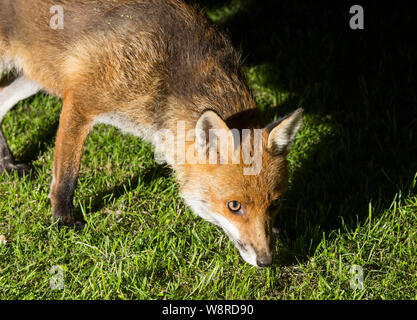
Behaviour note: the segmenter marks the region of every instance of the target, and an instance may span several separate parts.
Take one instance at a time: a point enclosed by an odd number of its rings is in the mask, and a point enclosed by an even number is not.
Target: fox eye
[[[273,200],[272,201],[270,205],[271,208],[275,208],[279,206],[281,203],[281,196],[279,196],[279,197]]]
[[[227,206],[229,210],[230,211],[235,214],[239,212],[241,209],[242,208],[241,203],[235,200],[227,202]]]

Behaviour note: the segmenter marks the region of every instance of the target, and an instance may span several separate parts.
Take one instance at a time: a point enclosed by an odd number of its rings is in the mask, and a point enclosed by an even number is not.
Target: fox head
[[[230,129],[223,120],[214,111],[207,111],[203,113],[197,122],[195,129],[195,141],[194,148],[208,161],[201,163],[185,164],[179,172],[181,195],[196,214],[222,228],[231,239],[245,261],[252,265],[259,267],[266,267],[272,263],[271,237],[274,219],[280,209],[282,196],[287,186],[288,174],[286,157],[292,145],[294,138],[302,123],[302,108],[298,110],[256,132],[252,129],[240,139],[238,132]],[[212,144],[213,137],[218,138],[221,132],[226,137],[224,146],[228,146],[227,151],[222,153],[221,144]],[[247,149],[246,156],[253,160],[252,171],[248,171],[248,162],[244,160],[245,153],[243,149]],[[214,150],[214,164],[209,161],[211,156],[209,150]],[[240,151],[237,156],[235,151]]]

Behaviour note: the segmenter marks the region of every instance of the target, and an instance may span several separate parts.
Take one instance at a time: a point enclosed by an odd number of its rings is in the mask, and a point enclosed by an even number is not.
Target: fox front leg
[[[80,111],[81,107],[75,104],[71,98],[65,98],[64,101],[57,136],[54,159],[53,180],[50,195],[53,213],[53,221],[61,225],[79,227],[83,222],[76,221],[74,216],[73,199],[78,177],[80,166],[83,146],[88,134],[92,122]]]

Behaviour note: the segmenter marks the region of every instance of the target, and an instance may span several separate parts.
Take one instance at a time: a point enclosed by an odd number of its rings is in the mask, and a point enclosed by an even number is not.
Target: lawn
[[[21,102],[3,120],[3,130],[18,161],[29,164],[32,170],[28,177],[0,175],[0,248],[0,299],[417,299],[417,141],[416,48],[409,31],[413,19],[405,3],[385,5],[365,2],[365,30],[350,30],[349,25],[349,5],[339,2],[229,0],[199,1],[210,19],[227,31],[245,59],[245,71],[260,108],[266,112],[271,120],[302,106],[306,113],[303,127],[290,154],[291,177],[283,208],[276,222],[279,233],[274,240],[274,265],[263,270],[245,264],[227,236],[216,227],[195,216],[179,197],[177,185],[169,169],[155,162],[151,146],[110,126],[99,125],[92,130],[85,145],[79,182],[74,199],[76,210],[88,223],[82,231],[53,228],[50,223],[52,214],[48,196],[51,178],[55,136],[61,107],[59,99],[40,94]]]

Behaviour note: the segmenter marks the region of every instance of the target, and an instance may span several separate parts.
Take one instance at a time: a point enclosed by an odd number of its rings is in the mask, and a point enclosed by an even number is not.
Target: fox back
[[[28,1],[24,0],[3,0],[0,4],[0,69],[12,70],[18,78],[0,92],[0,118],[19,101],[41,90],[63,99],[63,106],[57,135],[52,183],[50,195],[55,222],[67,225],[77,225],[73,210],[73,198],[78,176],[83,145],[90,129],[99,122],[114,125],[123,131],[143,138],[154,145],[157,153],[171,166],[179,181],[181,195],[196,214],[221,227],[231,239],[245,260],[254,266],[266,266],[272,262],[271,239],[273,221],[281,205],[281,197],[287,186],[288,177],[286,157],[302,121],[302,109],[264,127],[254,116],[257,112],[256,104],[241,70],[240,54],[235,50],[226,36],[212,25],[197,8],[176,0],[99,0],[95,1],[65,0]],[[23,167],[16,164],[0,128],[0,171],[19,170]]]

